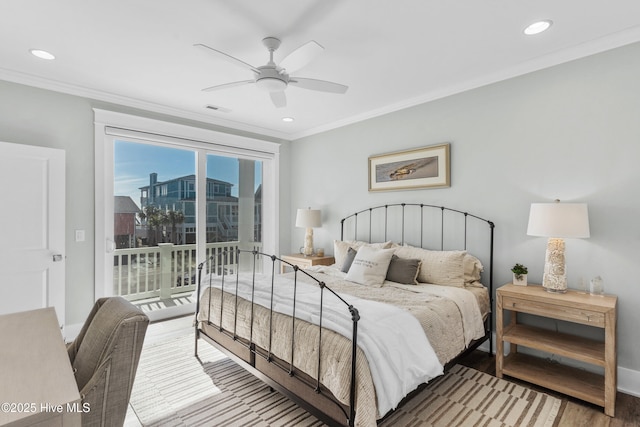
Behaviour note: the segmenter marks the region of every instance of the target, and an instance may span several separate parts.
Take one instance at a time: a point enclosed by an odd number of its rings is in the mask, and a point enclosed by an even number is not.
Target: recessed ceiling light
[[[30,52],[33,55],[39,58],[47,60],[51,60],[55,59],[55,56],[49,52],[43,50],[35,49],[31,49]]]
[[[552,21],[550,20],[544,20],[536,22],[535,22],[531,24],[524,29],[524,33],[527,35],[535,35],[543,32],[547,30],[552,25]]]
[[[286,117],[282,118],[282,121],[287,122],[293,122],[294,120],[294,118],[290,117]]]

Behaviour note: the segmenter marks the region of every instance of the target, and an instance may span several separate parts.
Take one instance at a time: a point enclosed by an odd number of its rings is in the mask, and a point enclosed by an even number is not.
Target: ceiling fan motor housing
[[[268,92],[278,92],[282,91],[287,87],[289,80],[288,74],[279,72],[275,66],[265,65],[258,68],[260,71],[255,80],[256,84],[259,88]]]

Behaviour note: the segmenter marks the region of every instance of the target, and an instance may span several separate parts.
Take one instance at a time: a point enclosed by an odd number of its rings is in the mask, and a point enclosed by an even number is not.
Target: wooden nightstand
[[[333,256],[306,256],[302,254],[293,254],[289,255],[281,255],[281,259],[293,265],[295,265],[301,268],[305,268],[316,265],[331,265],[335,263],[335,260]],[[281,263],[281,273],[284,273],[288,265],[285,263]]]
[[[496,332],[497,338],[496,361],[496,376],[501,379],[504,374],[560,392],[603,407],[605,414],[613,417],[615,413],[617,363],[616,336],[617,296],[593,296],[571,290],[564,294],[547,293],[540,285],[519,286],[508,284],[496,290]],[[582,324],[604,329],[604,341],[598,341],[517,323],[517,312]],[[519,353],[518,346],[523,346],[601,367],[605,370],[602,375],[548,361],[542,358]],[[511,311],[511,322],[506,326],[503,322],[503,310]],[[504,342],[510,342],[510,353],[504,358]]]

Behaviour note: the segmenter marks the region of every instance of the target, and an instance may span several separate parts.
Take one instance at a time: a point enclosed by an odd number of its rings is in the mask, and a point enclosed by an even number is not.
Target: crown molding
[[[574,46],[570,48],[560,49],[556,51],[506,69],[493,73],[486,74],[451,86],[440,88],[413,98],[336,121],[326,125],[316,127],[290,135],[292,141],[349,125],[433,101],[495,83],[590,56],[640,41],[640,25],[623,31]]]
[[[247,132],[259,136],[265,136],[289,141],[291,135],[273,130],[236,121],[214,117],[204,114],[200,114],[169,106],[150,102],[124,96],[60,82],[6,69],[0,68],[0,79],[15,83],[66,94],[148,111],[153,113],[164,114],[184,119],[192,120],[239,131]]]

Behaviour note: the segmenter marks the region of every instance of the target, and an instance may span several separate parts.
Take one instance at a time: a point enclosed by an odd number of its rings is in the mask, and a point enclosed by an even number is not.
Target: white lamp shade
[[[590,233],[587,204],[583,203],[531,203],[527,234],[533,236],[538,236],[560,238],[586,238],[590,237]]]
[[[321,210],[305,209],[298,209],[296,217],[296,227],[307,228],[321,227]]]

